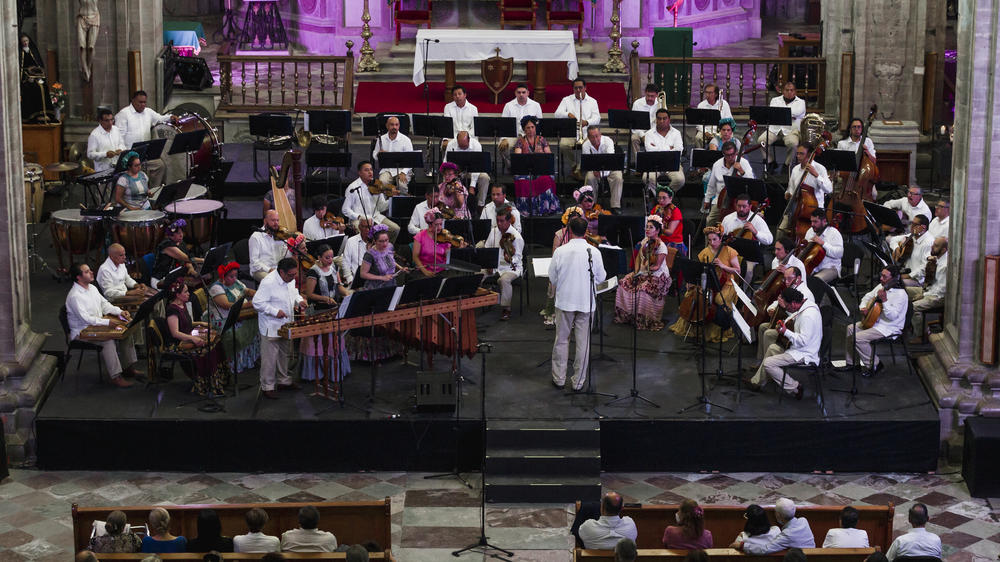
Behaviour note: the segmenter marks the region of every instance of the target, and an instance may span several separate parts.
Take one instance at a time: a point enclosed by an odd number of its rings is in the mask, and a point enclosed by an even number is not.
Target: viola
[[[453,247],[460,248],[465,245],[465,239],[461,236],[451,234],[447,229],[443,229],[435,235],[435,240],[439,243],[447,243],[452,245]]]
[[[512,260],[516,252],[515,243],[515,238],[513,234],[509,232],[502,234],[499,245],[503,253],[503,260],[511,265],[512,270],[516,270],[516,265]]]
[[[329,229],[342,230],[345,226],[345,222],[344,218],[336,216],[331,212],[327,212],[324,217],[320,222],[322,228]]]
[[[367,185],[369,193],[373,195],[378,195],[380,194],[387,198],[400,195],[397,187],[391,184],[384,184],[376,178],[372,183]]]

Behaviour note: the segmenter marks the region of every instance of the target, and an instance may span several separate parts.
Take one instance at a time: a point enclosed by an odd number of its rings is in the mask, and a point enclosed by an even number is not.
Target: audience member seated
[[[127,519],[125,513],[116,509],[109,514],[104,525],[105,534],[93,537],[90,542],[90,551],[98,553],[133,553],[140,552],[142,548],[142,539],[136,534],[126,530]]]
[[[186,551],[187,541],[185,537],[172,535],[169,530],[170,516],[166,509],[159,507],[152,509],[148,517],[148,530],[149,534],[142,539],[142,546],[141,553],[182,553]]]
[[[207,552],[211,551],[226,552],[234,552],[234,547],[233,538],[221,536],[222,529],[221,522],[216,512],[210,509],[200,511],[197,522],[197,537],[189,541],[187,547],[187,552]]]
[[[760,546],[766,544],[775,537],[780,534],[781,530],[778,526],[771,525],[769,518],[763,508],[756,504],[751,504],[746,509],[744,515],[746,522],[743,530],[730,545],[730,548],[739,548],[738,544],[753,544]]]
[[[213,550],[204,554],[202,558],[202,562],[223,562],[223,557],[221,553]]]
[[[332,533],[318,529],[320,517],[319,511],[313,506],[304,506],[299,510],[298,517],[300,528],[286,531],[281,536],[281,550],[285,552],[332,552],[336,550],[337,546],[336,538]]]
[[[621,538],[627,538],[634,541],[637,536],[637,528],[631,517],[621,517],[620,513],[624,503],[623,497],[615,492],[608,492],[603,496],[600,506],[600,517],[596,519],[590,519],[582,523],[579,528],[579,536],[586,549],[613,549]]]
[[[912,505],[908,513],[908,521],[913,529],[895,539],[886,553],[887,561],[892,562],[898,557],[908,557],[925,556],[941,558],[942,554],[942,545],[940,537],[926,530],[925,526],[929,519],[927,505],[920,503]]]
[[[345,558],[346,562],[369,562],[369,553],[365,548],[359,544],[355,544],[350,546],[345,550],[346,554]]]
[[[249,532],[244,535],[239,535],[233,538],[234,552],[249,553],[257,553],[278,552],[280,548],[280,540],[276,537],[263,534],[262,530],[269,518],[266,512],[259,508],[253,508],[246,513],[245,518]]]
[[[92,551],[88,550],[84,550],[77,553],[75,557],[75,562],[99,562],[98,559]]]
[[[677,526],[667,526],[662,537],[663,548],[692,550],[713,548],[713,538],[711,532],[704,527],[704,510],[693,500],[687,499],[682,502],[676,514]]]
[[[866,558],[864,562],[889,562],[884,552],[879,551],[875,551]]]
[[[869,548],[869,538],[866,530],[856,528],[859,518],[859,514],[857,510],[851,506],[847,506],[842,509],[840,520],[841,522],[841,528],[833,528],[828,531],[823,543],[822,548]]]
[[[621,538],[614,547],[614,562],[635,562],[638,556],[636,543],[632,539],[626,538]]]
[[[150,555],[143,558],[140,562],[162,562],[161,558],[155,554],[150,554]]]
[[[807,562],[807,558],[804,552],[799,548],[792,547],[787,550],[783,557],[782,562]]]
[[[815,542],[812,532],[806,519],[801,517],[795,517],[796,506],[792,500],[785,498],[780,498],[775,505],[775,516],[781,528],[780,533],[765,544],[741,542],[735,548],[740,549],[747,553],[760,555],[768,554],[795,547],[800,548],[815,548]]]

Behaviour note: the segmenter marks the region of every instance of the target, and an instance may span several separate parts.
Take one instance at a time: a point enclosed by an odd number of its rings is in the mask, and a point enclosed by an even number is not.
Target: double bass
[[[754,120],[750,120],[748,124],[748,129],[742,138],[739,152],[735,158],[737,163],[747,152],[756,148],[748,148],[752,142],[758,124]],[[725,216],[735,210],[735,200],[731,200],[727,196],[726,188],[724,186],[719,193],[716,204],[719,210],[720,216]],[[751,204],[756,203],[751,200]]]
[[[785,209],[784,216],[789,219],[795,240],[801,240],[811,225],[811,213],[819,207],[813,187],[806,185],[805,181],[811,174],[804,168],[813,162],[832,142],[832,137],[828,131],[822,131],[823,140],[819,142],[802,165],[803,173],[801,178]]]
[[[863,231],[868,227],[865,218],[866,212],[863,201],[874,201],[872,195],[873,187],[879,178],[879,170],[875,161],[871,159],[865,148],[865,143],[871,126],[877,111],[877,105],[873,104],[870,109],[866,125],[860,139],[856,157],[858,171],[850,172],[844,172],[840,174],[843,180],[839,190],[835,190],[828,212],[828,221],[839,226],[842,232],[857,234]],[[850,207],[850,215],[845,217],[846,213],[833,211],[837,208],[845,208]]]

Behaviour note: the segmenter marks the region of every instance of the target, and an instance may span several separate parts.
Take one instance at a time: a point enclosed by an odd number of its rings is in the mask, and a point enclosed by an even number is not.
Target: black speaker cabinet
[[[971,495],[979,498],[994,497],[1000,497],[1000,437],[1000,418],[968,417],[965,422],[964,447],[963,454],[962,473]]]
[[[454,412],[456,405],[455,384],[454,375],[449,372],[417,372],[417,385],[416,402],[417,410],[423,412],[433,411],[438,412]]]
[[[204,58],[200,57],[176,57],[176,71],[181,80],[183,89],[198,90],[203,90],[213,84],[214,79]]]

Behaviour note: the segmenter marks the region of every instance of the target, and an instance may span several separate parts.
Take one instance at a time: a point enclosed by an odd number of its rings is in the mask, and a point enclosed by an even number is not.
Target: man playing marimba
[[[76,340],[84,330],[90,326],[108,326],[117,331],[123,331],[131,317],[128,313],[108,302],[93,285],[94,275],[87,264],[74,264],[69,271],[75,282],[70,290],[65,303],[71,340]],[[94,343],[102,347],[101,355],[110,376],[110,383],[121,388],[133,386],[132,382],[124,380],[122,368],[114,338]],[[143,374],[135,368],[136,352],[131,338],[127,337],[120,340],[120,349],[129,368],[125,371],[125,375],[132,377]],[[112,315],[117,318],[106,318],[105,315]]]
[[[146,285],[136,282],[129,273],[125,265],[126,257],[126,250],[121,244],[115,243],[109,246],[107,259],[99,268],[97,275],[97,283],[106,299],[113,300],[128,296],[136,296],[145,295],[151,291]]]

